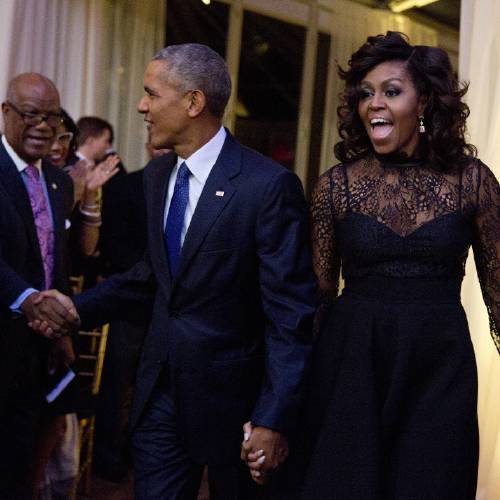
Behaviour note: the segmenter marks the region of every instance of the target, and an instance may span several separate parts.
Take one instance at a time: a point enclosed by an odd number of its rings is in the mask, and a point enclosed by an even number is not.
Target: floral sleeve
[[[321,325],[324,315],[332,301],[338,295],[340,268],[340,257],[337,251],[335,227],[335,213],[338,209],[334,194],[343,191],[339,174],[340,167],[329,170],[320,177],[312,195],[310,212],[311,216],[313,260],[314,269],[318,279],[320,299],[315,328],[316,333]]]
[[[486,165],[479,162],[477,176],[478,181],[477,206],[475,215],[476,237],[473,244],[474,256],[483,296],[489,314],[491,335],[500,354],[500,186],[494,175]]]

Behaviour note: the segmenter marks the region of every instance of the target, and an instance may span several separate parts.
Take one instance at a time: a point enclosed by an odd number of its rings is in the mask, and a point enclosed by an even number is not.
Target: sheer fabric
[[[319,278],[323,311],[337,294],[340,267],[344,278],[371,276],[462,280],[469,246],[472,245],[484,300],[489,312],[492,337],[500,353],[500,191],[498,182],[489,168],[478,160],[472,160],[466,167],[448,172],[440,172],[417,161],[395,162],[387,158],[371,156],[348,165],[339,164],[322,175],[313,194],[311,206],[315,270]],[[384,233],[391,237],[384,238]]]

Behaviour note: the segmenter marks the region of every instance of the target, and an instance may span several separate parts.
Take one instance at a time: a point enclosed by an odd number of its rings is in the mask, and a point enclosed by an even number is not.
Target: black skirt
[[[428,500],[473,500],[475,496],[478,464],[477,377],[475,358],[465,315],[459,299],[460,285],[458,281],[433,281],[421,279],[365,278],[350,281],[333,305],[316,343],[310,394],[300,435],[282,477],[282,498],[300,498],[304,500]]]

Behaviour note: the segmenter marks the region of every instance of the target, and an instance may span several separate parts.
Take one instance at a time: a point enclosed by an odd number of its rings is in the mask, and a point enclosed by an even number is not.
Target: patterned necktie
[[[185,162],[182,162],[177,173],[173,195],[170,204],[165,227],[165,240],[171,274],[174,275],[177,268],[179,258],[181,250],[181,237],[184,224],[185,213],[189,197],[189,178],[190,172]]]
[[[48,207],[38,169],[32,165],[28,165],[25,169],[27,176],[27,187],[39,243],[44,270],[45,282],[45,289],[51,288],[52,283],[54,264],[54,235],[52,219]]]

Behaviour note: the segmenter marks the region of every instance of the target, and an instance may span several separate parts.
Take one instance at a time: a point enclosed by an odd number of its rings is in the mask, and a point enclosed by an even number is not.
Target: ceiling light
[[[201,0],[203,4],[208,5],[210,5],[211,0]]]
[[[419,8],[429,4],[438,1],[436,0],[392,0],[389,4],[390,9],[394,12],[398,13],[415,7]]]

